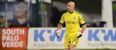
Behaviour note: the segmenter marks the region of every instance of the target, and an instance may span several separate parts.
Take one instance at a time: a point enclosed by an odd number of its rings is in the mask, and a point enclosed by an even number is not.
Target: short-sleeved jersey
[[[61,17],[60,22],[62,25],[65,21],[66,27],[66,31],[67,35],[69,33],[78,33],[80,30],[80,24],[84,24],[85,22],[83,17],[76,11],[72,12],[74,13],[65,12]]]

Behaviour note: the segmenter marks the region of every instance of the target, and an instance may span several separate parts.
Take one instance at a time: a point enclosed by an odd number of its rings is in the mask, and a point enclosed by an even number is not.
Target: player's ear
[[[78,6],[78,1],[77,0],[73,0],[73,1],[75,4],[75,8],[79,7]]]
[[[77,6],[79,5],[75,3],[75,8],[79,7]]]

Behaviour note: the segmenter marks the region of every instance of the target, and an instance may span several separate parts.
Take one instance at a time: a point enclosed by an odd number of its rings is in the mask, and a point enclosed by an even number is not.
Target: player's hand
[[[81,38],[82,37],[82,33],[80,32],[79,31],[77,38]]]
[[[59,38],[61,31],[62,30],[57,30],[56,32],[56,36]]]

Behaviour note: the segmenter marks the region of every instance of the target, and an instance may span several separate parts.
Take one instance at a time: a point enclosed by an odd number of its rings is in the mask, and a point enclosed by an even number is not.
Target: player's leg
[[[69,48],[64,49],[67,50],[69,50]]]
[[[74,44],[69,44],[69,50],[74,50],[75,46]]]
[[[70,50],[74,50],[74,49],[78,44],[79,39],[75,37],[72,37],[70,43],[69,44],[69,48]]]
[[[65,36],[64,40],[64,44],[65,50],[69,50],[69,37]]]
[[[70,50],[68,41],[65,41],[64,45],[65,49],[66,50]]]

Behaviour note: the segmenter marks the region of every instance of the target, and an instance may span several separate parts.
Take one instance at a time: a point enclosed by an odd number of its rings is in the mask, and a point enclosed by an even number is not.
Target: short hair
[[[76,9],[77,5],[77,1],[75,0],[70,0],[66,3],[70,2],[74,2],[75,6]]]

